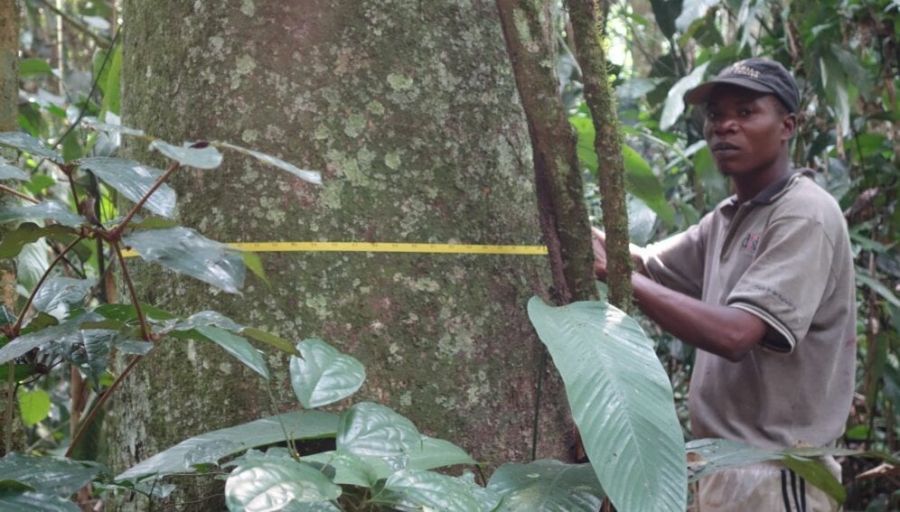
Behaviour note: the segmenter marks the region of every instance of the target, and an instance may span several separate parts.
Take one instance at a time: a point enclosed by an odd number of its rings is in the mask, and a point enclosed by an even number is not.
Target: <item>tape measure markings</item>
[[[458,254],[515,255],[547,255],[547,250],[546,246],[532,245],[521,246],[517,245],[444,244],[418,243],[372,242],[250,242],[248,243],[231,243],[227,244],[230,248],[253,252],[351,252]],[[123,251],[124,257],[137,257],[136,251]]]

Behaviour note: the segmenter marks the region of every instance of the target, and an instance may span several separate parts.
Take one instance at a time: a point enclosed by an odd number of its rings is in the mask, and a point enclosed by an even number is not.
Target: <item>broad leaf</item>
[[[390,505],[394,509],[413,512],[432,510],[444,512],[486,512],[492,510],[496,503],[485,499],[485,491],[476,493],[470,484],[462,480],[437,473],[419,470],[401,470],[388,478],[384,485],[384,489],[374,497],[373,501]]]
[[[650,166],[643,157],[628,145],[622,145],[625,174],[625,180],[628,191],[641,200],[657,214],[667,226],[674,226],[675,212],[666,199],[665,192],[659,180],[653,172]]]
[[[59,496],[34,492],[2,492],[0,495],[0,510],[20,512],[79,512],[82,510],[72,502]]]
[[[47,392],[41,389],[35,389],[30,391],[20,391],[17,398],[21,418],[26,427],[32,427],[45,419],[49,414],[51,407],[51,402],[50,397]]]
[[[841,505],[846,499],[846,491],[839,480],[820,462],[815,460],[788,455],[783,458],[783,464],[811,484],[825,492]]]
[[[267,164],[272,165],[288,172],[299,178],[314,184],[322,184],[321,174],[316,171],[303,170],[279,158],[263,153],[238,146],[223,142],[219,144],[223,147],[234,150],[253,157]]]
[[[352,485],[362,487],[373,487],[377,481],[386,478],[397,470],[380,458],[376,457],[360,456],[341,451],[327,451],[305,456],[300,460],[329,466],[335,470],[333,481],[338,484],[345,485]]]
[[[307,339],[296,345],[301,357],[292,356],[290,360],[290,378],[293,389],[301,404],[307,408],[319,407],[338,401],[351,395],[359,389],[365,379],[365,369],[357,359],[342,353],[320,339]]]
[[[64,161],[61,155],[43,145],[41,141],[23,132],[0,132],[0,146],[7,146],[32,155],[38,157],[46,158],[57,163],[63,163]]]
[[[12,230],[5,231],[0,242],[0,258],[9,258],[17,256],[25,245],[36,241],[43,237],[68,238],[77,233],[73,228],[57,225],[51,225],[43,227],[31,222],[24,222]]]
[[[595,512],[599,510],[605,495],[590,464],[567,464],[554,460],[540,460],[527,464],[506,463],[496,470],[488,483],[488,488],[503,498],[498,511],[511,512]]]
[[[239,253],[218,242],[208,239],[191,229],[182,227],[143,231],[124,237],[124,243],[134,249],[145,260],[158,263],[170,269],[193,277],[231,293],[238,293],[244,282],[245,268]]]
[[[423,435],[421,443],[416,444],[408,455],[407,467],[411,469],[418,469],[425,470],[456,465],[474,465],[478,463],[467,453],[463,449],[448,441],[440,439],[428,437]]]
[[[44,59],[36,58],[25,58],[19,60],[19,76],[23,78],[39,75],[52,75],[53,70],[48,61]]]
[[[201,148],[190,147],[189,144],[179,147],[158,139],[151,142],[150,149],[158,151],[167,157],[180,163],[181,165],[193,167],[199,169],[213,169],[219,167],[222,162],[222,155],[215,147],[209,146]]]
[[[299,411],[262,419],[236,426],[209,432],[186,440],[138,464],[116,477],[116,480],[134,480],[153,475],[164,475],[191,471],[193,464],[204,463],[216,463],[223,458],[246,450],[253,447],[268,445],[285,441],[285,431],[292,440],[313,439],[333,436],[337,433],[338,417],[334,414],[317,411]]]
[[[61,305],[77,304],[82,303],[96,282],[92,279],[77,279],[59,276],[48,279],[35,294],[33,302],[33,306],[39,311],[50,313]]]
[[[81,162],[81,166],[93,172],[98,178],[133,202],[138,202],[153,186],[163,173],[161,170],[141,164],[135,161],[118,158],[104,157],[85,158]],[[171,217],[175,214],[176,192],[168,185],[163,182],[144,203],[144,207],[156,214],[166,217]]]
[[[422,436],[410,420],[384,406],[369,402],[362,402],[355,405],[341,414],[336,441],[337,449],[358,455],[382,457],[404,457],[422,442]]]
[[[0,180],[7,180],[11,179],[23,181],[28,181],[30,178],[26,172],[15,166],[10,164],[4,159],[0,157]]]
[[[32,350],[52,342],[57,343],[64,343],[78,336],[79,325],[80,319],[74,319],[59,325],[51,326],[22,335],[14,339],[0,349],[0,363],[5,363],[22,356]]]
[[[776,452],[760,449],[738,442],[721,439],[700,439],[691,441],[686,444],[687,459],[690,476],[689,482],[694,482],[704,477],[722,470],[768,461],[782,459],[781,455]]]
[[[685,104],[683,96],[687,91],[700,84],[702,80],[709,63],[709,61],[697,67],[688,75],[682,78],[672,86],[667,95],[660,122],[660,129],[665,130],[669,129],[678,119],[685,110]]]
[[[528,314],[539,336],[547,347],[563,379],[575,421],[581,433],[585,448],[600,482],[617,509],[638,512],[684,511],[686,504],[687,481],[683,435],[675,410],[670,382],[655,353],[653,344],[635,321],[616,308],[596,302],[580,302],[556,308],[545,305],[537,296],[528,301]]]
[[[81,331],[82,341],[85,351],[85,360],[82,366],[91,380],[96,384],[108,366],[108,359],[111,348],[119,339],[118,331],[102,329],[89,329]],[[152,344],[144,342],[151,347]],[[127,353],[124,349],[120,351]]]
[[[0,223],[22,220],[51,220],[56,222],[65,226],[76,227],[87,222],[84,218],[72,212],[63,204],[55,200],[48,200],[40,203],[26,206],[11,206],[0,209]]]
[[[31,456],[13,452],[6,455],[0,460],[0,480],[13,480],[28,485],[39,493],[56,494],[66,496],[72,494],[89,482],[102,470],[102,466],[92,462],[81,462],[47,456]]]
[[[341,495],[341,489],[315,468],[307,464],[284,458],[273,458],[269,459],[259,459],[238,466],[227,479],[225,487],[226,503],[229,510],[235,512],[266,512],[283,510],[293,502],[317,502],[336,499]]]
[[[195,329],[201,335],[217,344],[249,368],[259,374],[266,379],[269,379],[270,375],[263,355],[244,338],[236,335],[226,330],[213,326],[209,325],[207,326],[200,326]]]
[[[202,327],[211,326],[235,332],[239,332],[243,327],[224,315],[215,311],[208,310],[192,314],[187,320],[176,322],[171,329],[177,331],[186,331]]]

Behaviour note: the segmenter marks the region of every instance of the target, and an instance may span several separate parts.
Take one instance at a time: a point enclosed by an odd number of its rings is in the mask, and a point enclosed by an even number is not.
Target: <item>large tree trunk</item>
[[[123,112],[127,123],[173,141],[202,138],[231,141],[269,152],[306,168],[324,170],[324,187],[315,187],[230,153],[223,168],[213,171],[179,171],[173,183],[180,194],[180,221],[222,241],[373,241],[540,244],[526,122],[517,99],[493,0],[434,2],[340,0],[293,2],[250,0],[214,2],[126,0]],[[148,267],[136,268],[145,299],[184,314],[209,308],[292,339],[318,336],[363,360],[369,377],[359,396],[388,404],[411,418],[426,433],[453,440],[490,465],[527,458],[531,448],[534,399],[541,349],[524,312],[527,297],[546,287],[545,258],[529,256],[291,253],[262,255],[273,289],[253,281],[241,297],[225,296],[195,282]],[[215,347],[169,340],[146,360],[112,402],[106,425],[111,462],[119,470],[189,436],[272,413],[262,383]],[[560,385],[555,380],[543,390],[538,456],[559,457],[565,453],[569,420]],[[268,362],[279,371],[275,410],[298,407],[284,382],[285,358],[272,353]],[[146,160],[153,157],[134,147],[132,155]]]

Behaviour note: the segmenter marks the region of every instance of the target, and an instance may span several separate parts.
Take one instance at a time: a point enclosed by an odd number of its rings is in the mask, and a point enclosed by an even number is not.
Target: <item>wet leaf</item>
[[[249,368],[267,379],[270,377],[267,366],[261,352],[251,345],[245,338],[236,335],[226,330],[212,326],[199,326],[194,329],[206,338],[214,342]]]
[[[13,206],[0,209],[0,223],[22,220],[51,220],[63,225],[71,227],[76,227],[88,222],[84,218],[70,211],[68,207],[55,200],[48,200],[37,204],[25,206]]]
[[[351,356],[341,353],[324,341],[317,339],[307,339],[296,345],[301,357],[292,356],[290,360],[290,378],[293,390],[303,406],[307,408],[314,408],[336,402],[353,394],[360,388],[365,378],[365,369],[359,361]]]
[[[167,157],[180,163],[181,165],[193,167],[199,169],[213,169],[219,167],[222,162],[222,155],[214,146],[208,146],[201,148],[195,148],[189,147],[189,144],[179,147],[158,139],[151,142],[150,149],[158,151]]]
[[[102,157],[95,157],[81,160],[81,167],[92,171],[98,178],[130,200],[136,203],[148,192],[163,173],[161,170],[141,164],[135,161],[118,158]],[[163,183],[154,192],[143,205],[146,209],[164,217],[171,217],[175,214],[176,192],[168,185]]]
[[[102,471],[102,466],[92,462],[82,462],[48,456],[33,456],[12,452],[0,459],[0,480],[13,480],[28,485],[38,492],[42,493],[63,495],[67,496],[74,493]]]
[[[363,402],[354,405],[342,414],[336,440],[337,449],[357,455],[383,457],[404,457],[422,442],[422,436],[410,420],[384,406],[369,402]]]
[[[52,161],[60,164],[64,162],[62,156],[49,148],[36,138],[22,132],[0,132],[0,146],[4,146],[16,149],[32,155],[36,157],[46,158]]]
[[[176,227],[177,228],[142,231],[124,237],[124,243],[134,249],[145,260],[158,263],[170,269],[196,278],[230,293],[238,293],[244,282],[245,272],[242,259],[238,251],[230,249],[225,245],[206,238],[190,228]]]
[[[227,143],[217,143],[223,147],[234,150],[253,157],[267,164],[272,165],[286,171],[303,180],[317,185],[322,183],[321,174],[317,171],[303,170],[279,158],[260,152]]]
[[[498,468],[489,480],[488,488],[503,498],[497,512],[527,512],[539,510],[577,512],[595,512],[599,510],[605,495],[590,464],[567,464],[554,460],[539,460],[526,464],[509,463]]]
[[[445,512],[488,512],[496,506],[496,500],[485,500],[485,491],[475,492],[471,485],[460,479],[432,472],[417,470],[402,470],[388,477],[384,485],[384,490],[376,497],[379,502],[386,503],[400,510],[410,511],[433,510]]]
[[[342,490],[313,466],[290,459],[273,458],[271,459],[260,459],[238,466],[227,479],[225,488],[226,504],[229,510],[235,512],[256,512],[281,510],[293,502],[315,502],[338,499]]]
[[[59,276],[50,278],[44,282],[34,295],[33,306],[39,311],[50,313],[61,305],[79,304],[82,303],[92,288],[97,283],[92,279],[77,279]]]

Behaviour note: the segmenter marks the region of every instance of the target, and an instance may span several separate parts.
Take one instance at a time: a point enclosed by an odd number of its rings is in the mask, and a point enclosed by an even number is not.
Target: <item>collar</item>
[[[783,195],[788,190],[803,176],[814,178],[814,170],[807,168],[802,168],[782,178],[771,184],[747,202],[753,205],[764,205],[772,203]],[[731,213],[738,208],[739,204],[736,195],[733,195],[724,201],[723,209],[727,213]]]

